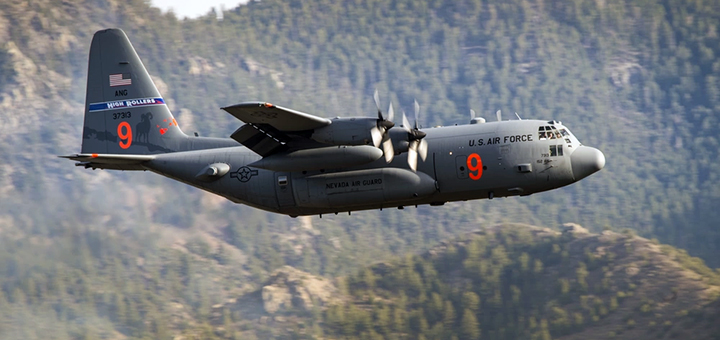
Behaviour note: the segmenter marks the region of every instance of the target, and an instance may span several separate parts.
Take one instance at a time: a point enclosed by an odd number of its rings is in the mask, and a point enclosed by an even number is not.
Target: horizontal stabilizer
[[[77,166],[83,166],[86,168],[94,168],[124,170],[145,170],[142,163],[155,159],[155,155],[142,155],[120,154],[81,154],[62,156],[59,157],[68,159],[78,161]]]

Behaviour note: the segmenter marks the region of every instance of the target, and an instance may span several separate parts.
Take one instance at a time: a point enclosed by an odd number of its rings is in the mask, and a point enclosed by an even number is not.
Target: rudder
[[[82,153],[119,154],[153,154],[177,151],[187,137],[180,129],[125,33],[119,29],[106,29],[95,33],[90,48],[82,148]]]

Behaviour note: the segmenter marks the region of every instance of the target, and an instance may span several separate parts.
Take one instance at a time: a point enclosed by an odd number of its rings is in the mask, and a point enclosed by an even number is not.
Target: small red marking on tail
[[[177,126],[178,126],[178,124],[174,118],[172,120],[174,125]]]
[[[160,128],[160,126],[158,125],[155,126],[158,128]]]
[[[159,131],[161,135],[164,135],[167,131],[169,129],[165,128],[161,128]]]
[[[167,122],[167,119],[164,119],[163,122]]]

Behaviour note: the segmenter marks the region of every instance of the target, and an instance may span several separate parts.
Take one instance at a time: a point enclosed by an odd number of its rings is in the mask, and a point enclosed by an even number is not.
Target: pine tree
[[[463,313],[461,324],[460,334],[462,339],[479,339],[481,332],[479,327],[478,322],[475,316],[469,309],[465,309]]]
[[[393,310],[393,327],[394,331],[399,333],[403,333],[407,331],[406,327],[407,325],[405,317],[405,310],[395,307]]]
[[[474,313],[475,315],[476,313],[477,315],[480,304],[480,299],[478,295],[473,292],[464,292],[462,296],[462,305],[463,309],[468,309]]]
[[[375,287],[375,283],[376,279],[374,274],[372,270],[368,267],[362,273],[362,279],[363,283],[367,289],[372,289]]]
[[[450,301],[446,301],[444,306],[443,317],[443,325],[444,323],[446,329],[453,329],[455,325],[456,320],[455,309]]]
[[[375,308],[375,327],[379,333],[385,335],[389,334],[391,321],[390,316],[390,308],[387,306],[383,306],[379,308]]]

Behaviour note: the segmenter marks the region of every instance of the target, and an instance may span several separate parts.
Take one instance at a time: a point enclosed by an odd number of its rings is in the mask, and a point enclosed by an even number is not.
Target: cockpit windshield
[[[565,129],[559,130],[554,126],[540,126],[539,129],[539,139],[541,140],[552,139],[558,139],[562,138],[563,135],[567,135],[567,131]]]
[[[544,126],[539,126],[538,131],[538,140],[564,140],[571,148],[572,141],[570,132],[565,128],[561,126],[558,128],[555,126],[549,125]]]

